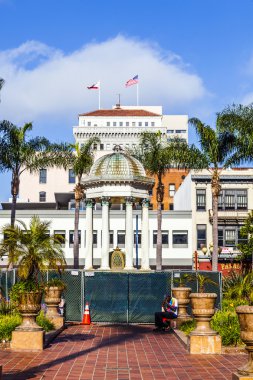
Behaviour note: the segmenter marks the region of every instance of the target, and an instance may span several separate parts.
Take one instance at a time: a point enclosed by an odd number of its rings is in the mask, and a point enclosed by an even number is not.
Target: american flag
[[[88,90],[93,89],[99,89],[100,87],[100,81],[96,82],[98,83],[92,84],[92,85],[87,87],[87,89],[90,89]]]
[[[135,76],[131,79],[130,79],[126,82],[125,87],[128,87],[138,83],[138,75]]]

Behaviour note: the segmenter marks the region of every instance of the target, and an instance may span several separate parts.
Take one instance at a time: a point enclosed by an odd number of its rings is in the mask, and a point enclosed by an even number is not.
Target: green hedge
[[[13,314],[11,315],[4,315],[0,316],[0,341],[5,340],[6,340],[10,341],[12,332],[17,326],[21,324],[22,320],[21,316],[18,314]]]
[[[20,314],[16,313],[8,315],[0,315],[0,342],[4,340],[9,341],[11,340],[11,336],[12,332],[15,328],[21,324],[22,320],[22,318]],[[47,332],[52,330],[56,328],[55,327],[54,324],[49,321],[49,319],[45,316],[43,311],[41,311],[37,317],[36,320],[37,324],[41,327]]]

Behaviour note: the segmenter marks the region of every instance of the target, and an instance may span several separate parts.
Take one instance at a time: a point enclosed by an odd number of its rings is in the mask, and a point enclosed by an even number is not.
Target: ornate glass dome
[[[119,146],[116,146],[113,153],[103,156],[96,160],[92,167],[90,171],[90,178],[111,179],[126,179],[126,178],[130,179],[146,177],[145,171],[142,165],[138,160],[133,157],[126,154],[121,150]]]

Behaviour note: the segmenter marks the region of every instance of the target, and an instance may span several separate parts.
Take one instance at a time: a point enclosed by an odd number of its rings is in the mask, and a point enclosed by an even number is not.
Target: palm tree
[[[72,167],[75,174],[77,178],[76,184],[74,189],[75,197],[75,209],[74,232],[74,245],[73,249],[74,263],[74,268],[79,268],[79,239],[78,237],[79,219],[80,203],[84,196],[84,187],[81,183],[82,176],[88,173],[93,163],[94,159],[92,151],[92,147],[100,141],[97,137],[93,137],[88,140],[85,144],[80,147],[79,144],[71,145],[73,153],[69,163]]]
[[[188,146],[186,142],[184,142],[177,138],[173,139],[168,142],[163,140],[160,133],[144,132],[141,137],[140,141],[140,145],[133,153],[143,164],[148,173],[157,177],[156,197],[157,205],[157,235],[156,258],[156,270],[162,270],[162,206],[164,195],[164,189],[163,178],[170,168],[174,168],[178,166],[180,168],[189,168],[194,163],[197,168],[202,168],[205,162],[205,158],[198,149],[193,146]]]
[[[216,124],[216,130],[212,129],[210,126],[203,123],[197,118],[190,118],[189,123],[195,127],[199,140],[201,151],[199,152],[205,159],[203,166],[210,172],[211,176],[212,207],[213,209],[213,227],[212,231],[213,237],[212,270],[218,271],[218,198],[221,190],[220,177],[222,171],[234,163],[233,158],[236,151],[236,136],[232,133],[226,130],[221,130],[218,116],[217,115]],[[192,163],[192,168],[195,169],[194,159]]]
[[[4,255],[8,255],[9,264],[10,263],[18,264],[18,274],[22,280],[31,280],[37,283],[39,274],[49,268],[54,269],[59,269],[65,265],[65,261],[62,246],[62,236],[58,235],[51,236],[48,232],[50,225],[50,221],[44,221],[42,222],[38,216],[33,216],[30,221],[28,228],[25,223],[20,221],[14,227],[10,224],[3,227],[1,231],[4,237],[0,245],[0,258]]]
[[[3,78],[0,78],[0,92],[5,82]]]
[[[22,127],[18,127],[8,121],[5,120],[0,123],[0,172],[10,171],[12,175],[11,188],[12,201],[11,218],[11,225],[14,226],[16,213],[16,203],[19,192],[20,177],[25,170],[36,171],[42,168],[56,166],[66,166],[67,164],[65,159],[61,153],[61,145],[51,144],[45,137],[37,137],[30,139],[27,138],[27,134],[32,130],[32,123],[27,123]]]

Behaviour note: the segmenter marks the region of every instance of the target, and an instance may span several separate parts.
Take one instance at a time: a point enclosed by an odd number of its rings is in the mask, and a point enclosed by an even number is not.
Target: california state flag
[[[99,89],[100,87],[100,81],[96,82],[98,83],[92,84],[92,85],[87,87],[87,89],[90,89],[88,90],[93,89]]]

